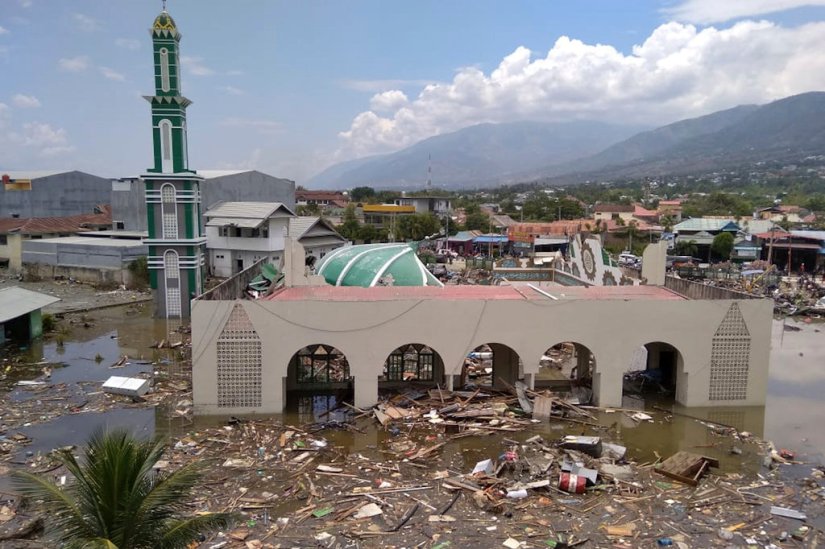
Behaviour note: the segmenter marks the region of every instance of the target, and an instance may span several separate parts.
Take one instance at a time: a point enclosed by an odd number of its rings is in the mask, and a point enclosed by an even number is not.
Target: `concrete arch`
[[[559,376],[536,375],[536,386],[551,386],[555,384],[546,382],[553,379],[568,380],[576,384],[592,387],[594,378],[597,373],[598,364],[595,353],[590,346],[575,340],[559,341],[548,347],[538,360],[540,369],[550,367],[557,367]],[[542,361],[551,363],[550,365],[542,364]]]
[[[381,380],[383,387],[403,385],[410,382],[425,384],[442,384],[444,377],[444,364],[440,354],[430,345],[419,343],[406,343],[397,347],[388,354],[383,366]]]
[[[296,391],[339,390],[351,388],[352,384],[352,374],[348,358],[342,351],[333,345],[321,343],[314,343],[300,348],[292,354],[287,368],[286,383],[287,391]]]
[[[489,359],[492,369],[491,384],[494,389],[504,389],[508,384],[512,385],[524,376],[524,364],[518,352],[512,347],[506,344],[494,342],[483,342],[473,347],[468,356],[477,352],[490,352],[492,355]],[[461,380],[463,385],[466,372],[462,371]],[[479,350],[488,347],[490,351]],[[487,359],[481,358],[482,362]]]
[[[685,362],[683,354],[676,345],[664,341],[656,340],[642,344],[647,353],[645,369],[656,374],[650,378],[657,380],[665,390],[672,391],[676,402],[682,403],[686,402],[688,391],[688,375],[685,368]]]

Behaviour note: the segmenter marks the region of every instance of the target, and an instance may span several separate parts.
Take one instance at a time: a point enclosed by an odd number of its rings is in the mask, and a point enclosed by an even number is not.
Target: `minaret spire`
[[[167,0],[162,0],[162,11],[166,12],[167,10]]]

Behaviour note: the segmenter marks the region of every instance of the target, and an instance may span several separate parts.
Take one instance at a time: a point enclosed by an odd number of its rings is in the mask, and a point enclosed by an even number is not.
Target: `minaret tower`
[[[145,185],[148,237],[145,241],[149,249],[149,263],[151,285],[155,293],[155,316],[163,318],[188,318],[190,314],[190,299],[201,293],[203,287],[205,238],[201,232],[200,178],[188,165],[186,109],[192,102],[181,94],[179,51],[180,34],[174,21],[167,11],[164,0],[162,12],[156,18],[150,30],[153,44],[155,95],[144,96],[151,106],[153,137],[154,165],[141,177]]]

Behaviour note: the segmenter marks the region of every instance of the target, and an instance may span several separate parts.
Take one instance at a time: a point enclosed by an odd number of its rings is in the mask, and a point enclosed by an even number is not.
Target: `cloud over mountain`
[[[425,138],[483,122],[495,123],[523,119],[551,121],[594,119],[620,123],[661,124],[746,103],[760,103],[814,89],[825,89],[825,57],[818,53],[825,38],[825,21],[789,28],[765,21],[742,21],[727,28],[701,27],[675,22],[663,23],[627,55],[610,45],[590,44],[565,36],[560,37],[545,55],[539,56],[524,47],[517,48],[488,73],[471,66],[458,71],[451,82],[426,85],[417,97],[409,99],[399,90],[386,89],[372,97],[370,109],[355,116],[349,129],[339,134],[342,140],[339,158],[349,158],[397,150]]]

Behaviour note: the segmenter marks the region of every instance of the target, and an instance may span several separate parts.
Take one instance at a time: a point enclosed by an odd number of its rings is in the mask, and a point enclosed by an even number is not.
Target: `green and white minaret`
[[[149,249],[148,260],[151,284],[155,294],[156,316],[170,318],[188,318],[190,314],[190,300],[201,293],[205,271],[205,250],[206,238],[201,233],[200,177],[188,165],[186,109],[192,102],[181,94],[179,50],[181,36],[173,19],[167,12],[164,1],[163,11],[157,16],[150,31],[153,44],[155,95],[143,97],[151,104],[153,135],[154,165],[141,177],[145,185],[148,237],[145,241]]]

